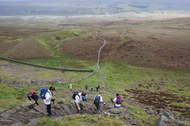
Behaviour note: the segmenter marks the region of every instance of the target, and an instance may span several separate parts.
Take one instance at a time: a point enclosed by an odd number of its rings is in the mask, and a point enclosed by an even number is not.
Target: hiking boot
[[[49,115],[51,116],[54,116],[55,114],[53,112]]]

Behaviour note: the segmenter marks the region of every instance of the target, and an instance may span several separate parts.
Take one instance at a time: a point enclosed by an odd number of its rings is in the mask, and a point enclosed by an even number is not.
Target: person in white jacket
[[[121,107],[121,103],[124,101],[121,100],[121,96],[117,93],[116,92],[116,96],[113,101],[113,99],[110,100],[113,102],[114,102],[114,107],[116,108],[120,108]]]
[[[51,86],[47,92],[46,92],[45,96],[44,103],[47,107],[47,111],[50,116],[54,115],[53,111],[52,113],[51,110],[51,102],[50,104],[51,100],[52,94],[55,90],[55,88]]]
[[[86,94],[79,92],[78,93],[75,97],[75,98],[74,102],[77,109],[77,113],[81,112],[79,111],[83,112],[80,110],[83,110],[83,107],[82,100],[83,102],[82,97],[86,96],[84,95]]]

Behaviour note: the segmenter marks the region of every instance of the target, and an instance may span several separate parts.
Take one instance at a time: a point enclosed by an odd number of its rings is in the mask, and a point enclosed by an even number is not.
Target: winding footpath
[[[105,45],[106,44],[106,40],[103,38],[99,36],[98,37],[98,32],[96,30],[96,36],[101,39],[104,40],[104,43],[100,48],[98,52],[98,58],[97,65],[98,69],[100,69],[99,65],[100,53],[102,49]]]
[[[97,66],[99,70],[100,68],[99,63],[100,57],[100,53],[102,49],[105,45],[106,44],[106,40],[100,36],[98,36],[98,32],[96,30],[96,36],[101,39],[104,40],[104,43],[100,48],[98,52],[98,57]],[[100,77],[101,81],[103,81],[104,85],[105,83],[105,88],[107,84],[103,79],[105,76],[104,72],[105,71],[101,70],[103,72],[102,75],[101,79]],[[95,29],[94,28],[94,30],[95,30]]]

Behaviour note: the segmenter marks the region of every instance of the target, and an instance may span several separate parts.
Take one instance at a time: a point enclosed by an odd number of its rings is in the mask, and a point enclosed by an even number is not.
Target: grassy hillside
[[[190,52],[189,35],[189,18],[180,19],[151,21],[127,21],[107,22],[92,24],[84,24],[75,29],[70,26],[64,26],[59,29],[40,29],[21,28],[17,27],[11,30],[11,27],[2,27],[3,29],[0,33],[0,37],[3,38],[0,42],[0,48],[4,49],[0,51],[1,55],[5,53],[20,42],[24,41],[21,45],[8,53],[6,57],[20,60],[27,62],[47,66],[74,69],[92,69],[96,71],[93,75],[86,79],[78,82],[73,82],[73,90],[83,90],[86,84],[93,87],[106,85],[106,89],[102,89],[104,101],[110,101],[110,98],[114,97],[116,92],[120,93],[123,99],[154,106],[170,110],[184,118],[189,118],[189,112],[185,112],[186,108],[190,106],[189,81],[190,83],[190,61],[189,56]],[[37,77],[46,80],[64,76],[66,78],[77,78],[85,75],[86,73],[67,72],[63,73],[51,70],[47,72],[39,69],[34,69],[23,66],[15,67],[10,63],[4,61],[0,61],[1,75],[0,79],[22,81],[33,78]],[[28,101],[26,95],[31,89],[35,89],[39,93],[41,87],[28,86],[21,88],[8,84],[1,84],[0,99],[1,104],[0,108],[6,108],[6,106],[12,106],[20,105]],[[123,120],[117,120],[108,117],[104,117],[100,120],[94,115],[89,115],[78,119],[79,115],[74,115],[58,121],[48,118],[43,118],[39,125],[47,125],[50,123],[56,123],[57,125],[68,124],[76,124],[76,120],[79,121],[78,125],[121,125]],[[130,105],[126,101],[124,104],[130,107],[131,112],[138,121],[138,125],[144,125],[143,120],[149,120],[153,126],[158,117],[149,117],[143,109],[139,107]],[[70,83],[66,83],[61,85],[55,84],[56,94],[55,99],[58,100],[64,97],[66,101],[72,100],[71,97],[64,93]],[[98,35],[104,38],[107,43],[101,52],[100,63],[100,71],[96,65],[98,54],[98,49],[103,45],[103,40],[97,38],[94,31],[94,26],[98,32]],[[80,36],[77,37],[73,35],[73,31]],[[89,123],[89,120],[93,120],[95,124]],[[28,72],[29,79],[25,75],[28,70]],[[101,80],[104,71],[104,75],[103,79],[106,83]],[[136,114],[139,110],[142,114]],[[48,87],[51,85],[42,85]],[[96,91],[91,93],[95,95]],[[31,36],[31,39],[26,39]],[[13,71],[15,69],[20,71]]]

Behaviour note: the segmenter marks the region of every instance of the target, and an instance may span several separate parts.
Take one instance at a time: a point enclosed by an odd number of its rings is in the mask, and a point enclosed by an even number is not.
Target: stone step
[[[41,108],[37,106],[33,108],[34,110],[44,115],[47,115],[47,112],[44,105],[44,108]]]
[[[77,111],[73,104],[70,104],[68,107],[70,110],[72,114],[76,114],[77,112]]]
[[[72,114],[69,108],[65,105],[61,105],[61,107],[68,113],[66,114],[72,115]]]

